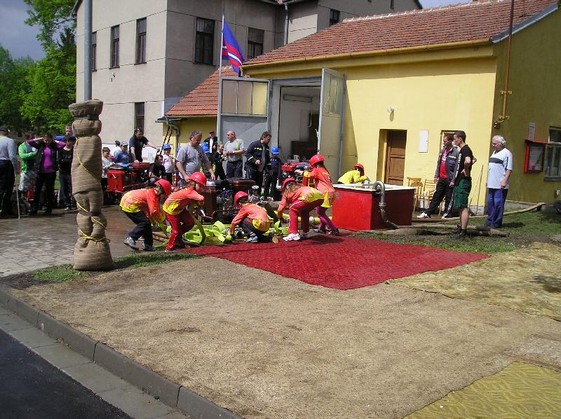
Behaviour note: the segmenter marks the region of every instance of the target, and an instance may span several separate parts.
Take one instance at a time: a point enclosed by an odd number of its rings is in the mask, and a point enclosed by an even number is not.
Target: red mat
[[[221,258],[240,264],[296,279],[309,284],[344,290],[376,285],[387,280],[401,278],[429,271],[435,271],[455,267],[488,257],[484,254],[463,253],[416,245],[395,244],[363,238],[318,235],[299,242],[287,242],[255,244],[233,244],[221,246],[207,246],[189,249],[190,253]]]

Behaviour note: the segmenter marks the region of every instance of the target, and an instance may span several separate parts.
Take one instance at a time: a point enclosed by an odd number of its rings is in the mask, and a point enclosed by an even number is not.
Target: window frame
[[[557,127],[550,127],[549,132],[549,141],[545,145],[545,157],[543,162],[544,174],[544,181],[561,181],[561,128]]]
[[[119,60],[120,38],[120,25],[116,25],[111,27],[110,32],[110,68],[119,68]]]
[[[214,65],[214,42],[216,21],[210,19],[196,17],[195,26],[195,42],[194,63],[201,64]],[[208,24],[208,27],[212,26],[212,30],[206,31],[207,27],[200,27]]]
[[[91,37],[90,53],[90,57],[91,71],[93,72],[97,71],[97,32],[92,32]]]
[[[265,31],[261,29],[256,28],[248,27],[248,37],[247,60],[251,59],[263,54],[264,48],[264,35]]]
[[[134,118],[135,126],[134,124],[135,129],[141,128],[144,132],[145,116],[145,102],[135,102],[134,105]]]
[[[330,9],[329,14],[329,26],[331,26],[336,24],[340,22],[340,11],[335,9]]]
[[[136,35],[135,58],[135,64],[146,64],[146,52],[147,30],[147,17],[136,20]]]

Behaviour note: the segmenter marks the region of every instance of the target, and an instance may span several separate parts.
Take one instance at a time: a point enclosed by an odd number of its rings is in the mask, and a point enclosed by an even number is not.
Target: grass
[[[144,253],[134,254],[115,260],[116,270],[133,269],[151,266],[160,265],[174,261],[196,257],[195,255],[184,253],[167,254],[162,252]],[[80,271],[74,270],[72,265],[65,264],[34,271],[31,275],[33,280],[44,283],[57,283],[70,281],[99,275],[101,271]]]
[[[484,253],[488,254],[512,251],[527,246],[533,242],[557,243],[551,239],[556,235],[561,235],[561,215],[551,210],[537,211],[505,215],[503,226],[500,231],[508,233],[508,237],[490,236],[471,236],[463,240],[454,239],[450,234],[451,229],[445,232],[441,229],[431,229],[430,226],[417,225],[418,229],[423,229],[422,234],[418,235],[390,235],[373,232],[356,233],[361,237],[368,237],[378,240],[396,243],[422,245],[464,252]],[[484,225],[484,218],[475,218],[470,220],[470,226]],[[446,223],[452,230],[458,221]]]

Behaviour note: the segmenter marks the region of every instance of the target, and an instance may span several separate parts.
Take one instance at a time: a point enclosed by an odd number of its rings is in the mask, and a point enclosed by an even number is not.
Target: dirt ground
[[[400,418],[484,377],[494,374],[518,359],[533,362],[561,371],[561,334],[559,290],[561,255],[557,246],[538,245],[512,253],[500,254],[468,265],[433,273],[422,274],[376,286],[347,291],[322,288],[211,257],[190,259],[131,271],[111,272],[92,278],[63,284],[37,285],[12,292],[19,297],[172,380],[246,418]]]

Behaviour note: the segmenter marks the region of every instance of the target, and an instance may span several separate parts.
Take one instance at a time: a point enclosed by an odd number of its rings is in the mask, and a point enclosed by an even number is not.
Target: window
[[[545,180],[557,181],[561,180],[561,128],[550,128],[549,133],[549,141],[546,145],[545,150],[545,161],[544,170]]]
[[[111,27],[111,34],[110,55],[110,68],[120,67],[119,66],[119,27],[118,25]]]
[[[330,26],[335,24],[339,23],[340,19],[340,11],[332,9],[330,9],[330,15],[329,24]]]
[[[138,64],[146,63],[146,37],[147,19],[143,18],[137,20],[136,31],[136,54],[135,63]]]
[[[97,69],[96,56],[97,58],[97,32],[93,32],[91,35],[91,48],[90,52],[91,56],[90,55],[91,65],[91,71],[96,71]]]
[[[266,116],[268,107],[268,82],[264,81],[232,80],[224,80],[222,86],[222,112],[225,114],[235,115],[260,116]]]
[[[213,54],[214,32],[214,21],[209,19],[197,18],[196,23],[195,57],[194,60],[197,63],[208,64],[213,65]]]
[[[253,28],[248,28],[248,59],[256,57],[263,54],[264,30],[257,29]]]
[[[143,130],[144,130],[145,110],[145,103],[143,102],[136,102],[135,104],[134,113],[135,129],[139,128]]]

